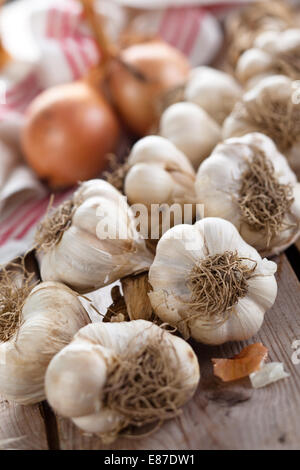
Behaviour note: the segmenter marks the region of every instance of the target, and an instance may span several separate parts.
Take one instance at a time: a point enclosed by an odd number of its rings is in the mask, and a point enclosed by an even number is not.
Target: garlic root
[[[7,399],[26,405],[39,402],[45,398],[44,385],[44,376],[48,365],[52,357],[70,341],[75,333],[83,326],[89,323],[89,317],[79,301],[77,294],[62,284],[51,282],[40,283],[34,287],[32,275],[24,272],[20,266],[19,271],[2,270],[0,291],[0,393]]]

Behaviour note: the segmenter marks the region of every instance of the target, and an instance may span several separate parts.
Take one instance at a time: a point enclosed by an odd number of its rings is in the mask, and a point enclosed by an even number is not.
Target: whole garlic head
[[[34,287],[26,299],[20,312],[14,312],[20,315],[14,327],[5,341],[0,341],[0,394],[8,400],[12,400],[20,404],[27,405],[39,402],[45,399],[44,382],[45,373],[48,365],[53,356],[71,341],[74,334],[82,327],[90,322],[89,318],[79,299],[78,294],[62,284],[53,282],[43,282]],[[1,308],[9,300],[1,297]],[[15,302],[20,294],[17,289],[15,293]]]
[[[260,132],[265,134],[273,140],[280,150],[287,158],[292,168],[299,178],[300,172],[300,120],[299,91],[291,79],[283,75],[274,75],[260,80],[258,84],[243,95],[242,100],[236,104],[232,112],[226,119],[223,126],[223,139],[236,136],[241,136],[253,132]]]
[[[212,118],[208,114],[205,110],[193,103],[181,102],[172,105],[165,110],[161,117],[159,134],[169,140],[180,150],[184,153],[191,162],[194,168],[198,168],[199,164],[209,155],[214,147],[221,139],[221,129],[218,123]]]
[[[234,105],[241,95],[242,90],[239,84],[233,77],[226,73],[210,67],[203,66],[195,68],[191,71],[190,76],[185,89],[184,96],[185,100],[196,104],[208,113],[217,123],[221,125],[226,117],[230,114],[234,106]]]
[[[170,418],[176,415],[180,407],[191,398],[197,387],[200,377],[198,361],[191,347],[183,340],[171,334],[152,323],[144,320],[136,320],[131,322],[111,323],[97,323],[89,325],[78,332],[71,343],[52,359],[47,371],[45,383],[47,398],[50,404],[60,415],[71,418],[76,425],[86,432],[99,434],[103,439],[112,440],[129,425],[138,426]]]
[[[187,158],[171,142],[164,138],[159,136],[147,136],[136,143],[132,149],[127,162],[129,169],[126,176],[124,186],[126,195],[130,204],[144,205],[147,210],[144,215],[147,219],[146,230],[146,237],[151,228],[152,234],[157,232],[157,228],[153,226],[161,224],[152,215],[152,208],[155,203],[161,208],[166,204],[169,209],[173,204],[177,204],[182,207],[185,204],[194,204],[195,200],[195,191],[194,187],[195,179],[195,171]]]
[[[190,336],[203,343],[218,345],[230,341],[239,341],[248,339],[259,330],[263,322],[265,312],[273,305],[277,292],[277,286],[274,274],[277,268],[276,263],[261,258],[258,252],[243,240],[234,225],[224,219],[207,217],[192,225],[177,225],[164,234],[158,244],[155,258],[149,273],[149,281],[153,289],[149,296],[153,309],[162,321],[177,327],[186,337]]]
[[[59,208],[50,221],[62,220],[65,225],[58,230],[59,235],[50,246],[44,248],[41,261],[41,276],[44,281],[57,281],[62,282],[81,293],[90,292],[113,282],[123,277],[148,269],[152,261],[152,257],[147,250],[143,239],[136,229],[133,215],[124,197],[111,185],[103,180],[91,180],[82,184],[75,194],[65,215],[63,208]],[[41,232],[43,236],[38,238],[47,239],[47,232],[49,225],[46,220]],[[50,229],[56,234],[56,224]]]
[[[226,140],[217,146],[209,158],[201,164],[197,174],[196,185],[197,201],[204,205],[205,215],[209,217],[221,217],[228,220],[234,224],[246,242],[253,246],[261,253],[270,255],[277,254],[285,249],[295,241],[300,234],[300,186],[285,157],[279,152],[271,139],[261,133],[251,133],[239,138],[234,138]]]
[[[284,31],[266,31],[257,36],[252,49],[249,49],[242,54],[237,64],[236,73],[238,79],[245,84],[254,82],[254,77],[257,81],[262,76],[272,75],[281,73],[295,80],[300,79],[299,49],[300,47],[300,29],[288,29]]]

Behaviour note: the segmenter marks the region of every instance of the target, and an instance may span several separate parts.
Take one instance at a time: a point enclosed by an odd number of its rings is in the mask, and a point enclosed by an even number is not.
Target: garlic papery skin
[[[260,75],[272,75],[280,73],[286,75],[295,80],[300,79],[300,64],[299,60],[300,36],[300,29],[290,29],[283,31],[266,31],[259,35],[254,42],[253,48],[246,51],[241,56],[237,64],[236,74],[238,79],[245,84],[254,78]]]
[[[62,284],[53,282],[43,282],[34,287],[26,299],[20,314],[20,320],[13,336],[7,341],[0,342],[0,394],[8,400],[12,400],[23,405],[28,405],[39,402],[45,399],[44,378],[47,367],[52,357],[70,342],[74,334],[82,327],[90,322],[89,318],[79,299],[78,294]]]
[[[187,102],[195,103],[208,113],[218,124],[222,125],[223,121],[231,112],[236,102],[241,96],[242,90],[239,84],[233,77],[226,73],[210,67],[202,66],[192,70],[184,92],[184,97]]]
[[[159,134],[169,140],[181,151],[185,154],[192,164],[194,168],[198,168],[199,164],[209,155],[214,147],[221,139],[221,129],[218,123],[209,116],[207,112],[195,104],[186,102],[180,102],[172,105],[165,110],[161,117]]]
[[[57,281],[62,282],[80,293],[90,292],[113,282],[128,275],[147,270],[152,262],[152,257],[146,248],[145,242],[136,229],[133,215],[127,203],[126,198],[119,193],[114,187],[105,181],[100,179],[84,182],[74,196],[73,201],[74,207],[69,221],[70,225],[62,233],[60,237],[53,246],[47,247],[42,254],[41,265],[41,276],[44,281]],[[61,217],[58,213],[57,218]]]
[[[300,171],[300,160],[299,156],[300,140],[300,117],[299,96],[299,89],[290,78],[283,75],[274,75],[262,79],[252,88],[243,95],[242,100],[237,103],[232,112],[226,119],[224,123],[222,132],[224,141],[226,138],[242,136],[248,133],[255,132],[260,132],[270,137],[285,156],[299,179]]]
[[[253,246],[261,253],[265,255],[272,255],[277,254],[284,250],[296,240],[300,234],[300,200],[299,196],[300,186],[294,173],[290,168],[286,159],[277,149],[273,141],[265,135],[258,133],[251,133],[239,138],[234,138],[226,140],[217,146],[209,158],[200,165],[197,175],[196,184],[197,202],[203,203],[205,215],[209,217],[221,217],[228,220],[234,224],[246,242]],[[267,168],[267,172],[260,168],[261,163]],[[248,187],[247,195],[242,192],[246,190],[245,182]],[[259,171],[264,171],[259,176],[259,181],[257,175]],[[253,181],[252,187],[250,181],[251,177]],[[250,169],[255,164],[254,170]]]
[[[125,193],[130,204],[140,203],[146,205],[149,209],[152,204],[167,204],[171,205],[175,203],[183,204],[194,203],[195,199],[194,182],[195,184],[195,172],[191,164],[184,154],[179,150],[168,140],[159,136],[147,136],[136,143],[132,149],[127,162],[129,167],[125,180]]]
[[[129,424],[144,425],[142,409],[139,417],[133,413],[136,404],[143,403],[144,412],[149,404],[149,395],[148,382],[142,385],[145,378],[137,363],[133,362],[132,366],[134,372],[133,377],[128,373],[128,382],[122,383],[122,373],[114,384],[112,373],[114,369],[120,372],[122,367],[130,365],[134,357],[139,357],[142,361],[144,353],[150,346],[158,356],[163,351],[165,363],[170,371],[174,371],[177,387],[182,388],[185,392],[176,403],[176,408],[183,406],[193,395],[197,387],[200,377],[199,367],[197,358],[191,347],[183,340],[171,334],[152,323],[144,320],[135,320],[130,322],[112,323],[97,323],[89,325],[78,332],[71,343],[53,358],[48,368],[45,380],[47,398],[50,404],[58,414],[71,418],[75,424],[85,432],[95,433],[106,439],[114,438]],[[147,371],[152,389],[156,390],[157,369],[153,363],[153,368]],[[160,396],[164,396],[164,391],[160,386],[157,391],[156,403],[160,401]],[[155,421],[164,420],[163,410],[160,417],[155,414],[160,411],[154,407]],[[131,393],[137,393],[126,400],[124,394],[130,397]],[[176,384],[172,384],[167,383],[165,389]],[[151,416],[147,416],[148,425],[151,421]],[[139,384],[137,388],[134,380],[138,380]],[[134,389],[130,389],[131,384]]]
[[[263,322],[265,312],[274,304],[277,292],[277,285],[274,274],[277,268],[276,263],[261,258],[258,252],[243,240],[234,225],[224,219],[207,217],[192,225],[177,225],[164,234],[158,244],[154,261],[149,272],[149,281],[153,289],[149,294],[153,309],[162,321],[178,328],[186,338],[190,336],[200,342],[215,345],[223,344],[228,341],[239,341],[248,339],[258,332]]]

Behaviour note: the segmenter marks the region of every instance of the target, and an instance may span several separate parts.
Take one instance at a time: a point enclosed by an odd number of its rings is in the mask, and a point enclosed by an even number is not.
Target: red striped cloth
[[[83,20],[80,4],[74,0],[47,0],[44,5],[38,0],[30,0],[32,10],[29,16],[28,24],[39,49],[39,59],[33,64],[24,63],[23,69],[21,64],[15,79],[7,80],[6,103],[0,105],[0,137],[6,133],[7,123],[13,123],[17,118],[22,120],[24,111],[32,99],[42,90],[51,85],[76,79],[84,75],[89,68],[98,61],[98,52],[95,42]],[[221,30],[217,21],[210,12],[220,10],[220,1],[208,8],[194,6],[190,7],[170,8],[164,10],[144,11],[134,19],[134,26],[144,32],[159,33],[164,39],[187,55],[193,65],[209,63],[219,48],[222,40]],[[2,188],[0,188],[0,262],[5,262],[26,251],[32,244],[36,225],[43,216],[48,207],[49,195],[34,178],[30,170],[26,170],[32,181],[32,191],[22,187],[22,180],[20,183],[19,194],[10,194],[5,200],[1,201]],[[55,195],[55,206],[70,196],[74,189]],[[19,8],[28,8],[27,0],[19,0]],[[115,24],[114,29],[121,28],[124,16],[120,13],[120,24]],[[232,3],[227,3],[226,8],[230,7]],[[9,178],[14,179],[13,172]],[[18,172],[18,167],[12,171]],[[14,74],[10,71],[9,77]]]

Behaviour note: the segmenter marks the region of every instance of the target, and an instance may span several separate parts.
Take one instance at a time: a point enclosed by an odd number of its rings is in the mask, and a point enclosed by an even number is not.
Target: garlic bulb
[[[12,400],[20,404],[27,405],[39,402],[45,398],[44,383],[44,378],[47,366],[54,355],[70,342],[74,334],[82,327],[89,323],[89,317],[80,302],[76,293],[62,284],[51,282],[40,283],[29,292],[31,288],[28,283],[18,285],[6,275],[1,281],[0,330],[0,394],[8,400]]]
[[[287,158],[292,168],[299,178],[300,172],[300,117],[299,96],[299,88],[295,87],[295,82],[288,77],[281,75],[276,75],[262,79],[255,87],[245,93],[241,101],[236,104],[232,112],[227,118],[224,123],[223,130],[223,139],[236,136],[241,136],[248,133],[257,131],[265,134],[274,140],[279,149]]]
[[[281,73],[295,80],[300,79],[300,66],[299,59],[300,37],[300,29],[289,29],[285,31],[267,31],[259,35],[254,42],[253,48],[246,51],[241,56],[237,64],[236,73],[238,79],[243,83],[252,82],[255,77],[258,80],[261,76],[272,75]]]
[[[115,438],[121,431],[129,426],[140,426],[154,422],[163,421],[177,415],[179,408],[192,397],[197,387],[200,377],[198,361],[192,349],[186,342],[151,323],[144,320],[136,320],[131,322],[111,323],[97,323],[89,325],[78,332],[71,343],[53,358],[48,368],[45,381],[47,399],[56,412],[63,416],[71,418],[78,427],[89,433],[96,433],[106,440]]]
[[[261,258],[257,251],[245,242],[231,223],[223,219],[207,217],[192,225],[177,225],[164,234],[158,244],[155,258],[149,272],[149,281],[153,289],[149,296],[153,309],[162,321],[177,327],[185,337],[191,336],[200,342],[217,345],[230,341],[237,341],[249,339],[259,330],[263,322],[265,312],[273,305],[277,292],[277,286],[274,274],[277,268],[276,263]]]
[[[235,103],[239,98],[241,94],[241,88],[235,79],[228,74],[210,67],[202,66],[196,68],[191,71],[189,79],[185,88],[184,96],[186,101],[195,103],[208,113],[217,123],[221,125],[226,117],[231,113]]]
[[[161,117],[159,134],[168,139],[180,150],[188,157],[194,167],[197,168],[201,162],[209,155],[214,147],[221,139],[221,129],[218,123],[207,114],[207,112],[195,104],[186,102],[180,102],[172,105],[165,110]]]
[[[133,215],[124,197],[112,186],[104,180],[91,180],[82,184],[71,201],[58,208],[50,218],[46,219],[38,231],[37,236],[38,245],[42,248],[43,252],[41,262],[41,276],[44,281],[60,281],[81,293],[90,292],[113,282],[125,276],[140,272],[148,269],[152,261],[152,257],[146,248],[144,241],[136,230]]]
[[[221,217],[228,220],[234,224],[246,242],[253,246],[263,254],[277,254],[285,249],[297,239],[300,234],[300,184],[285,158],[278,150],[271,139],[261,133],[251,133],[239,138],[234,138],[226,140],[217,146],[209,158],[202,163],[198,171],[196,182],[197,201],[204,205],[205,215],[209,217]]]
[[[188,159],[171,142],[164,138],[159,136],[147,136],[136,143],[133,147],[129,156],[127,163],[129,167],[125,180],[125,193],[130,204],[143,204],[147,209],[146,217],[149,217],[149,222],[153,233],[154,216],[151,223],[151,208],[153,204],[161,205],[166,203],[169,207],[175,204],[183,205],[195,203],[195,192],[194,188],[195,178],[195,173]]]

